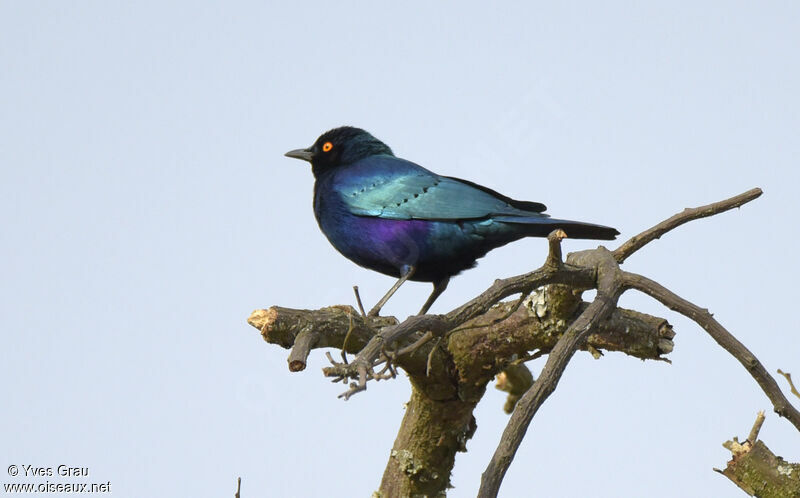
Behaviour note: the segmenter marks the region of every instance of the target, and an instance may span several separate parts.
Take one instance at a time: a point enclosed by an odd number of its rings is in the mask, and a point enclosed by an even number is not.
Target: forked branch
[[[551,352],[540,376],[529,390],[519,401],[495,453],[482,477],[479,497],[488,498],[497,496],[499,487],[532,418],[543,402],[555,388],[568,362],[574,353],[578,344],[616,304],[619,295],[629,288],[637,289],[655,298],[667,307],[688,317],[700,325],[725,349],[741,362],[748,370],[773,404],[775,411],[787,419],[800,430],[800,414],[788,401],[779,388],[775,380],[752,353],[713,318],[709,312],[681,298],[659,284],[644,277],[619,270],[617,263],[621,264],[630,255],[674,228],[692,220],[710,216],[738,207],[760,196],[762,191],[757,188],[725,200],[701,207],[688,209],[631,238],[613,252],[612,264],[603,260],[603,248],[576,255],[569,261],[584,266],[593,266],[597,267],[598,283],[597,299],[565,333]]]
[[[597,269],[598,279],[597,297],[570,326],[550,353],[547,361],[539,377],[519,401],[509,421],[498,446],[487,468],[482,476],[478,498],[496,497],[503,478],[519,447],[533,417],[543,403],[555,389],[569,361],[596,325],[613,311],[622,290],[620,279],[615,275],[620,271],[611,253],[602,248],[571,255],[571,260],[582,265],[592,265]]]

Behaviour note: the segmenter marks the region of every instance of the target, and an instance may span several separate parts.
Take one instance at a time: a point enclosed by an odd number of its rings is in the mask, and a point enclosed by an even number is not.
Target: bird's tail
[[[559,228],[564,230],[569,238],[582,239],[609,240],[614,240],[619,233],[615,228],[594,224],[569,220],[556,219],[547,217],[527,217],[503,216],[492,218],[496,221],[507,223],[523,225],[525,233],[530,236],[538,236],[545,237],[551,232]]]

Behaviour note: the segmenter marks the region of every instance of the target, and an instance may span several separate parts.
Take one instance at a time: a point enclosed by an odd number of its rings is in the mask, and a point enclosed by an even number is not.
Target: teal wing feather
[[[448,221],[486,219],[494,216],[513,217],[548,217],[540,212],[545,210],[545,205],[533,202],[516,201],[491,190],[473,183],[455,178],[439,176],[413,163],[391,156],[377,158],[373,156],[364,166],[357,163],[348,168],[348,174],[336,183],[336,188],[352,213],[357,215],[402,220],[414,219]]]

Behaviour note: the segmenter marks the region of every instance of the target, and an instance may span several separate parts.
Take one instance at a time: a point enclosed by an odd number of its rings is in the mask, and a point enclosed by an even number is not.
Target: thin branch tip
[[[614,257],[620,264],[631,255],[650,242],[659,238],[665,234],[681,225],[694,220],[715,215],[741,206],[761,196],[763,191],[757,187],[727,199],[703,206],[692,208],[687,208],[647,230],[635,235],[618,247],[614,252]]]
[[[758,412],[756,419],[747,439],[751,444],[755,443],[758,437],[758,435],[765,420],[765,412],[762,410]]]
[[[796,388],[792,380],[791,375],[791,374],[787,372],[783,372],[780,368],[779,370],[778,368],[777,373],[781,375],[786,379],[789,384],[790,390],[790,392],[799,398],[800,398],[800,393]]]

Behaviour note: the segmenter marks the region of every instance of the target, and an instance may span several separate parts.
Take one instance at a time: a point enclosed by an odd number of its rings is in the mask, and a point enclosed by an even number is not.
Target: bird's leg
[[[446,289],[449,283],[450,277],[444,277],[444,278],[433,283],[433,290],[421,309],[418,315],[422,315],[426,314],[429,309],[434,302]]]
[[[381,309],[391,297],[399,288],[399,287],[413,275],[417,268],[405,264],[400,270],[401,275],[399,279],[368,313],[367,317],[375,317],[379,315]]]

